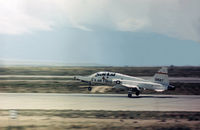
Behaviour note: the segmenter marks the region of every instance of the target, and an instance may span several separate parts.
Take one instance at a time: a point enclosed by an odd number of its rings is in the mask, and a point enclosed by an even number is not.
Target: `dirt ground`
[[[115,130],[130,129],[142,129],[153,130],[158,129],[156,130],[166,129],[164,130],[179,129],[185,130],[196,129],[194,130],[200,129],[199,113],[196,113],[196,119],[192,120],[188,119],[186,115],[190,115],[194,116],[194,114],[185,114],[185,116],[179,113],[172,113],[177,116],[171,116],[166,118],[162,117],[159,119],[154,119],[154,116],[159,116],[154,113],[150,119],[149,115],[145,111],[143,115],[139,112],[135,112],[138,116],[133,119],[127,118],[120,116],[123,112],[116,112],[121,113],[117,118],[114,118],[111,113],[115,113],[115,112],[107,113],[109,112],[104,112],[104,117],[97,117],[93,114],[97,113],[101,114],[103,111],[94,112],[86,111],[87,112],[81,111],[70,111],[66,112],[73,115],[67,116],[63,116],[66,114],[65,111],[39,111],[35,110],[27,111],[16,111],[17,114],[13,117],[9,110],[1,110],[0,115],[0,129],[3,130],[45,130],[73,129],[79,129],[83,130],[88,129],[109,129]],[[146,113],[147,114],[147,118],[145,118]],[[164,114],[170,114],[168,112]],[[77,117],[73,117],[74,114]]]
[[[200,122],[198,121],[188,121],[184,119],[182,120],[163,120],[165,121],[159,120],[148,120],[118,119],[99,119],[79,118],[69,118],[53,117],[49,117],[43,116],[45,117],[37,116],[34,116],[30,117],[20,117],[17,119],[10,119],[7,117],[1,117],[0,122],[0,129],[4,130],[13,129],[21,130],[25,129],[30,130],[36,129],[38,130],[42,130],[69,129],[121,129],[170,129],[174,128],[175,129],[179,128],[182,129],[199,129]]]

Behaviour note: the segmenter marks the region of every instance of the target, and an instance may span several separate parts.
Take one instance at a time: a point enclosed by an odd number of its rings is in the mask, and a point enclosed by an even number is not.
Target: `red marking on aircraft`
[[[157,74],[163,74],[167,75],[167,73],[161,72],[157,72]]]

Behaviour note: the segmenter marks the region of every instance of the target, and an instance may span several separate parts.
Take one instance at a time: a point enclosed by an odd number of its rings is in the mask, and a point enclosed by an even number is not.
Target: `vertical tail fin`
[[[167,85],[168,87],[169,83],[168,75],[168,71],[167,67],[163,67],[154,75],[153,80],[154,82],[159,83],[165,85]]]

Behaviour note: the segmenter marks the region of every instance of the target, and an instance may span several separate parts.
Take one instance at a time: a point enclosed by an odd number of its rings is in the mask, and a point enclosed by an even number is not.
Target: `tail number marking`
[[[155,78],[155,81],[163,82],[163,79],[157,78]]]

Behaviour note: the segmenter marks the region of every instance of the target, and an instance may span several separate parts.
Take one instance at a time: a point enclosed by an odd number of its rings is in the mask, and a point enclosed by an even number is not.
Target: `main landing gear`
[[[138,89],[135,93],[137,97],[138,95],[139,97],[140,92]]]
[[[136,96],[139,96],[140,92],[138,89],[129,88],[128,93],[128,97],[131,98],[132,97],[132,93],[135,92]]]
[[[128,93],[128,97],[131,98],[132,97],[132,93]]]

